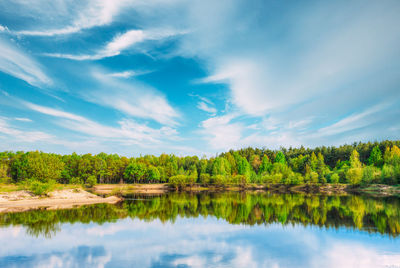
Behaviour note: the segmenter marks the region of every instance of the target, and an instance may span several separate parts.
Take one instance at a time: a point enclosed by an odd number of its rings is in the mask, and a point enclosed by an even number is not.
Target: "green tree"
[[[243,157],[239,157],[237,161],[238,173],[239,175],[243,175],[250,179],[251,173],[251,167],[249,163],[246,158]]]
[[[313,151],[309,160],[309,165],[312,171],[317,171],[318,159],[314,152]]]
[[[93,175],[92,175],[88,177],[86,181],[86,186],[90,188],[97,184],[97,180],[95,176]]]
[[[375,146],[372,150],[370,155],[368,159],[368,163],[369,165],[373,165],[378,167],[382,166],[383,162],[383,159],[381,149],[380,151],[379,146]]]
[[[126,178],[128,182],[136,182],[134,183],[141,182],[144,178],[144,177],[146,174],[146,168],[145,164],[141,163],[130,163],[126,168],[124,174],[125,180]]]
[[[337,173],[333,173],[330,178],[330,182],[334,184],[340,183],[339,182],[339,175]]]
[[[16,177],[16,181],[29,179],[38,180],[45,183],[45,182],[54,181],[61,179],[61,173],[64,168],[64,164],[61,160],[60,156],[53,154],[48,154],[36,151],[34,152],[29,152],[22,155],[18,160],[13,163],[13,167]]]
[[[352,152],[349,160],[351,168],[361,168],[362,166],[362,164],[359,159],[359,152],[358,154],[357,150],[353,150]]]
[[[222,176],[230,175],[230,165],[228,161],[228,160],[223,157],[217,157],[214,161],[212,169],[212,174],[213,176],[218,175],[224,175]]]
[[[280,151],[276,154],[274,162],[276,163],[280,163],[286,165],[286,159],[284,154]]]
[[[161,178],[159,170],[155,167],[154,166],[150,166],[147,171],[147,176],[149,181],[152,182],[159,182],[160,180],[160,176]]]
[[[272,164],[268,156],[266,155],[264,155],[262,159],[262,160],[261,164],[259,168],[259,172],[257,173],[261,174],[268,173],[271,171],[272,165]]]

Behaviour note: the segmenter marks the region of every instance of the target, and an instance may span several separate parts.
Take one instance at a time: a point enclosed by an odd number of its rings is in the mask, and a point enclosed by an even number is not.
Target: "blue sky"
[[[0,1],[0,150],[38,150],[61,153],[96,153],[103,152],[127,155],[174,153],[180,155],[212,155],[226,150],[251,146],[273,148],[304,145],[309,147],[386,139],[400,139],[400,1],[373,1],[207,1],[160,0],[82,1],[18,1]]]

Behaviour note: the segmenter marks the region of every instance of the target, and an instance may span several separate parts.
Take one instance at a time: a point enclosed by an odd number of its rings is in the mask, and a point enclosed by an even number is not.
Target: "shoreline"
[[[72,208],[78,206],[96,204],[104,203],[113,204],[120,202],[122,198],[116,196],[102,197],[88,192],[81,189],[65,189],[63,190],[57,190],[50,193],[45,197],[34,196],[34,195],[27,191],[17,191],[5,193],[0,193],[0,213],[11,212],[20,212],[37,209],[44,209],[48,210]]]
[[[24,190],[19,190],[0,193],[0,213],[13,212],[20,212],[29,210],[42,209],[50,210],[72,208],[77,206],[106,203],[110,204],[114,204],[123,200],[122,196],[132,194],[159,195],[177,191],[176,189],[165,183],[163,184],[101,184],[87,190],[79,189],[64,189],[51,192],[46,196],[36,196],[29,192]],[[391,186],[378,184],[365,186],[355,186],[344,184],[328,184],[320,185],[316,184],[296,185],[284,185],[280,184],[262,185],[251,184],[243,187],[237,186],[230,186],[224,187],[212,186],[204,187],[200,185],[196,185],[178,190],[181,192],[197,193],[202,192],[222,192],[226,191],[256,193],[268,192],[281,194],[288,193],[318,194],[331,195],[363,194],[371,196],[380,197],[395,196],[400,197],[400,186]]]
[[[315,184],[293,185],[276,184],[264,185],[250,184],[243,187],[237,186],[231,186],[221,187],[213,185],[205,187],[197,184],[191,187],[186,187],[177,191],[191,192],[214,191],[237,191],[260,192],[291,193],[322,194],[366,194],[374,196],[400,196],[400,186],[393,186],[378,184],[373,184],[366,186],[356,186],[345,184]],[[178,190],[166,183],[160,184],[100,184],[93,187],[91,191],[96,194],[105,195],[115,194],[119,195],[128,194],[162,194]]]

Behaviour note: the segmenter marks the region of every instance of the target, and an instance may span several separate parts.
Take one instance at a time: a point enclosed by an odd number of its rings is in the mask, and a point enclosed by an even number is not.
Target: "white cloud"
[[[97,60],[105,58],[119,55],[125,50],[129,49],[134,45],[146,41],[153,40],[159,40],[182,33],[183,32],[174,31],[166,29],[160,30],[130,30],[122,34],[120,34],[114,37],[113,40],[108,43],[104,47],[93,54],[74,54],[52,53],[43,53],[44,56],[60,58],[64,58],[68,59],[81,61],[82,60]]]
[[[114,77],[128,78],[136,75],[136,72],[131,70],[130,71],[126,71],[114,73],[109,74],[109,76]]]
[[[374,123],[370,116],[383,110],[383,109],[388,107],[388,103],[380,104],[372,107],[360,113],[350,115],[333,124],[326,127],[320,128],[316,134],[318,136],[329,136],[349,131],[367,126]]]
[[[93,148],[100,149],[104,148],[96,141],[90,140],[72,141],[41,131],[25,129],[11,125],[12,119],[3,117],[0,117],[0,132],[6,136],[0,136],[0,139],[4,141],[0,143],[0,150],[37,150],[40,148],[51,148],[47,146],[61,146],[65,149],[66,148],[74,150],[81,150],[86,153],[88,150],[92,150]]]
[[[23,131],[14,127],[9,124],[5,118],[0,118],[0,133],[6,134],[7,135],[11,137],[15,140],[18,140],[24,142],[31,143],[41,141],[47,141],[51,140],[55,137],[54,136],[40,131]]]
[[[212,117],[206,120],[201,123],[201,131],[212,148],[217,150],[222,148],[223,150],[230,149],[238,148],[241,146],[241,142],[242,133],[244,129],[243,125],[239,123],[234,123],[230,122],[237,116],[234,114],[226,114],[228,115]]]
[[[400,262],[400,254],[396,253],[385,252],[379,253],[376,249],[367,247],[360,244],[355,243],[351,244],[347,244],[336,242],[329,247],[329,249],[321,253],[317,258],[313,260],[312,265],[314,267],[365,267],[396,267]]]
[[[311,118],[301,119],[303,120],[291,121],[289,122],[287,128],[290,129],[303,129],[307,126],[312,122],[312,116]]]
[[[330,5],[317,5],[310,9],[301,10],[294,15],[287,18],[288,24],[281,22],[281,27],[288,27],[288,31],[282,32],[283,38],[275,43],[268,33],[275,31],[266,23],[261,36],[257,15],[244,22],[237,17],[245,15],[239,10],[241,5],[235,5],[228,9],[222,4],[215,7],[213,12],[225,17],[219,20],[196,16],[188,18],[200,28],[192,34],[186,37],[181,51],[183,55],[199,56],[206,60],[212,74],[200,81],[206,83],[217,82],[229,84],[232,102],[245,113],[256,116],[260,116],[273,112],[281,111],[330,91],[338,90],[340,86],[347,85],[351,80],[384,66],[397,49],[400,42],[400,31],[391,26],[396,24],[399,5],[393,6],[389,3],[364,7],[344,23],[341,19],[343,9],[340,4]],[[380,14],[379,20],[370,19],[377,16],[375,10],[379,10]],[[224,29],[232,29],[227,34]],[[325,23],[313,23],[321,20]],[[194,8],[201,9],[194,4]],[[320,17],[327,17],[323,21]]]
[[[151,73],[153,71],[149,70],[138,70],[140,71],[134,70],[125,70],[127,71],[118,72],[114,72],[106,74],[111,77],[122,78],[128,78],[132,77],[139,76]]]
[[[82,93],[85,99],[103,106],[111,107],[120,111],[127,115],[146,119],[150,119],[164,125],[174,126],[178,124],[177,121],[181,116],[179,112],[173,107],[169,103],[165,96],[156,90],[144,84],[134,80],[124,81],[105,75],[103,71],[97,71],[93,71],[93,75],[99,84],[95,89]],[[113,91],[108,90],[112,87]]]
[[[197,107],[197,108],[213,115],[215,115],[217,113],[217,109],[209,104],[208,104],[204,102],[198,102]]]
[[[25,81],[31,85],[41,87],[45,85],[50,85],[52,82],[48,76],[44,73],[41,66],[35,61],[19,49],[10,43],[0,38],[0,71],[1,71]]]
[[[241,114],[259,118],[265,131],[251,137],[259,141],[261,146],[276,142],[287,144],[321,143],[323,133],[327,135],[336,135],[348,130],[375,125],[387,121],[384,116],[373,118],[373,122],[365,115],[350,117],[336,125],[318,130],[322,126],[339,118],[374,105],[384,99],[399,99],[395,86],[399,82],[394,70],[399,68],[398,48],[400,43],[400,30],[394,26],[398,21],[397,15],[400,10],[400,6],[396,1],[381,2],[370,5],[347,4],[343,2],[317,4],[309,8],[295,7],[296,12],[285,7],[285,18],[263,15],[275,9],[267,3],[259,6],[257,12],[245,5],[222,1],[214,5],[212,11],[206,10],[210,2],[202,1],[189,6],[188,24],[194,29],[190,34],[183,36],[178,55],[200,58],[209,72],[209,76],[195,81],[201,83],[220,83],[228,85],[230,100],[234,107],[240,110]],[[316,136],[312,142],[308,136],[313,132],[321,134],[317,141]],[[387,138],[387,132],[375,133],[375,138]],[[247,140],[241,137],[237,144],[246,144]],[[274,118],[275,122],[265,122],[264,117]],[[364,137],[362,132],[352,138],[359,139]],[[208,16],[201,16],[201,12],[213,12]],[[392,74],[389,78],[384,78],[387,73]],[[336,138],[331,136],[330,143]]]
[[[158,129],[152,128],[144,124],[140,124],[132,120],[122,120],[118,122],[119,127],[106,126],[81,116],[71,113],[27,102],[23,102],[26,107],[37,112],[61,119],[58,119],[55,123],[62,127],[73,131],[82,133],[92,137],[103,139],[113,139],[116,141],[126,144],[136,144],[144,147],[149,146],[154,146],[161,143],[161,140],[170,139],[174,139],[177,134],[175,129],[165,126]]]
[[[72,23],[68,25],[64,25],[60,28],[49,28],[46,24],[46,28],[38,30],[25,30],[14,32],[20,35],[43,36],[50,36],[70,34],[79,32],[82,30],[98,26],[102,26],[110,24],[114,18],[126,4],[131,1],[117,0],[112,1],[94,0],[89,0],[86,6],[82,6],[82,2],[72,3],[76,7],[65,8],[61,8],[69,5],[65,2],[52,4],[47,2],[41,6],[51,8],[55,15],[55,17],[59,16],[68,18],[69,23],[72,19]],[[48,10],[35,10],[37,13],[48,16]],[[42,4],[38,3],[36,4],[40,6]],[[27,2],[30,6],[32,4]]]
[[[9,30],[7,26],[0,25],[0,32],[8,32]]]
[[[32,122],[32,120],[28,118],[23,118],[18,117],[14,118],[14,120],[24,122]]]

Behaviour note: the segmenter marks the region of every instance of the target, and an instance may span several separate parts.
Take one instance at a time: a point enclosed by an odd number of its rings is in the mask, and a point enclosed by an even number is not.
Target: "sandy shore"
[[[49,193],[47,197],[38,197],[26,191],[18,191],[7,193],[0,193],[0,212],[17,212],[40,208],[53,209],[60,209],[71,208],[76,206],[103,203],[109,203],[113,204],[122,200],[116,196],[112,196],[105,198],[95,195],[80,189],[66,189]]]
[[[171,187],[167,184],[163,184],[159,183],[161,184],[100,184],[96,185],[93,189],[94,192],[98,194],[109,194],[118,192],[127,193],[131,193],[154,194],[162,194],[171,191]]]
[[[235,186],[219,187],[212,185],[205,187],[196,184],[192,187],[187,187],[181,191],[195,192],[208,191],[235,191],[258,192],[293,193],[320,194],[345,195],[351,193],[367,194],[377,196],[391,196],[395,195],[400,196],[400,186],[393,186],[378,184],[374,184],[366,186],[354,186],[346,184],[313,184],[293,185],[275,184],[265,185],[249,184],[244,187]],[[93,189],[93,193],[106,195],[111,194],[137,194],[135,193],[154,195],[162,194],[176,190],[164,182],[159,184],[106,184],[96,185]]]

